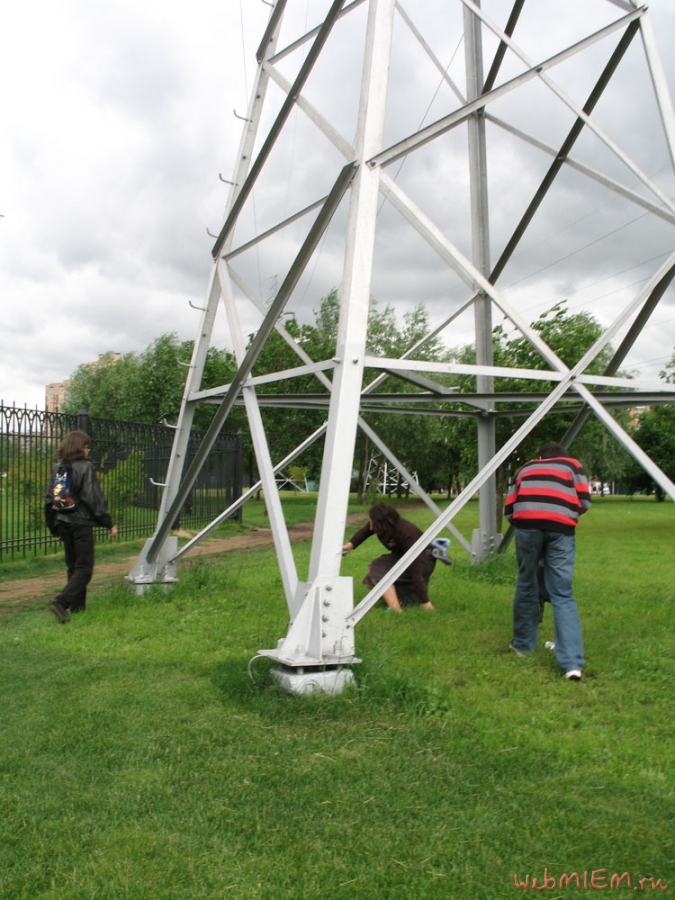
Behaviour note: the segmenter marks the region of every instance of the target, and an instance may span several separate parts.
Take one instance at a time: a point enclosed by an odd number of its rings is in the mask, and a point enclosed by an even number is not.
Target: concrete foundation
[[[331,695],[339,695],[349,685],[355,684],[354,676],[351,669],[339,666],[323,668],[302,668],[293,669],[286,667],[270,669],[271,675],[281,688],[290,693],[301,695],[324,693]]]

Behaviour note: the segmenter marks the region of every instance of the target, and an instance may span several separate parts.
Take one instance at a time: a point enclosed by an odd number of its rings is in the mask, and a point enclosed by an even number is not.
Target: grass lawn
[[[576,584],[588,660],[583,683],[566,683],[542,642],[552,635],[551,609],[547,608],[539,650],[524,661],[507,652],[515,569],[513,552],[484,567],[473,567],[453,541],[454,567],[438,567],[430,585],[435,613],[407,609],[401,617],[374,608],[357,627],[358,688],[335,698],[299,698],[280,693],[269,677],[267,660],[248,662],[260,648],[274,647],[288,625],[273,551],[260,551],[179,567],[180,582],[169,594],[157,589],[140,598],[116,583],[92,594],[87,612],[63,627],[40,605],[0,619],[2,740],[0,758],[0,898],[8,900],[368,900],[497,900],[522,894],[513,877],[552,898],[587,898],[597,890],[626,895],[658,878],[675,893],[674,703],[675,629],[674,504],[601,498],[578,526]],[[343,574],[354,575],[357,601],[367,592],[360,582],[372,549],[367,543],[344,560]],[[294,547],[301,577],[306,574],[309,544]],[[405,515],[424,525],[430,514],[413,508]],[[462,511],[464,531],[476,512],[471,503]],[[609,887],[613,874],[629,873],[618,888]]]

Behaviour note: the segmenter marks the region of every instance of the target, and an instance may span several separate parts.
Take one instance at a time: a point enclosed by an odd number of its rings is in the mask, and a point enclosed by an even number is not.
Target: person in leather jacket
[[[69,620],[68,611],[75,613],[85,611],[87,587],[92,577],[94,566],[94,544],[93,527],[98,526],[108,529],[111,537],[115,537],[117,532],[95,473],[94,465],[88,458],[91,447],[90,437],[83,431],[77,430],[66,435],[57,453],[58,461],[52,469],[52,479],[58,464],[69,464],[73,475],[73,492],[77,500],[77,506],[71,511],[57,511],[53,509],[49,489],[45,503],[45,515],[47,526],[56,540],[61,541],[64,547],[68,579],[67,583],[51,604],[49,609],[63,624]]]

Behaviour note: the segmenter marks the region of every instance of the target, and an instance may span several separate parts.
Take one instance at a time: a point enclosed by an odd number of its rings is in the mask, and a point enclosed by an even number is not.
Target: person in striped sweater
[[[582,634],[577,604],[572,592],[572,582],[575,558],[575,533],[579,517],[591,507],[589,483],[581,463],[568,455],[564,447],[558,444],[546,443],[539,449],[539,458],[528,462],[519,469],[506,497],[505,516],[515,528],[516,552],[518,575],[513,605],[513,638],[509,647],[522,657],[536,649],[539,618],[539,591],[537,573],[539,561],[543,562],[545,586],[553,609],[555,634],[555,653],[558,664],[570,681],[580,681],[585,663]]]

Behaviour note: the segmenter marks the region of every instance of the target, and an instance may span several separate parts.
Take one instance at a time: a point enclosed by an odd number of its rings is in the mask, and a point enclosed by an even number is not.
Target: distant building
[[[646,413],[650,411],[651,407],[649,406],[637,406],[630,409],[629,413],[630,417],[630,422],[631,428],[635,429],[639,424],[641,417]]]
[[[65,399],[69,381],[52,383],[45,386],[45,409],[49,412],[58,412]]]
[[[45,408],[47,412],[59,412],[61,407],[65,401],[70,380],[66,380],[61,382],[52,383],[45,386]],[[98,360],[85,365],[93,367],[99,366],[104,362],[116,362],[123,356],[119,353],[115,352],[116,353],[100,354]]]

